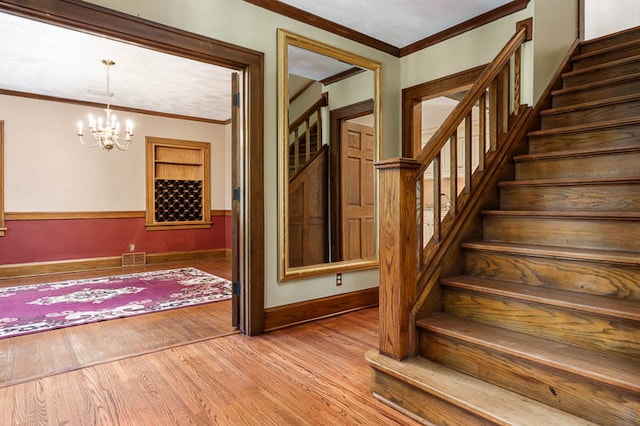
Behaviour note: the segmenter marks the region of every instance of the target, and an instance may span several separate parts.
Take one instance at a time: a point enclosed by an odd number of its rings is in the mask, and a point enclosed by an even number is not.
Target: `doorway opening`
[[[375,256],[376,239],[374,172],[374,132],[373,99],[331,110],[330,117],[331,144],[330,149],[330,194],[331,262],[358,259],[367,259]]]
[[[235,143],[238,152],[235,157],[237,178],[232,180],[235,185],[233,189],[234,199],[234,219],[233,232],[239,236],[233,251],[238,260],[237,276],[234,280],[235,293],[239,295],[236,323],[243,333],[251,335],[261,333],[263,329],[264,305],[264,235],[263,225],[264,211],[263,186],[263,83],[264,73],[263,54],[258,52],[151,22],[94,5],[62,1],[30,2],[29,6],[4,2],[0,4],[0,11],[59,26],[146,47],[150,49],[224,67],[235,70],[243,76],[236,101],[245,120],[238,126],[239,138]]]

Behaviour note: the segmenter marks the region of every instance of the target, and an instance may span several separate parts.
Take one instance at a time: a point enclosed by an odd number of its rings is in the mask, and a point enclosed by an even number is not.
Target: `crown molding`
[[[373,48],[397,57],[402,57],[469,31],[526,8],[530,0],[514,0],[504,5],[433,35],[400,48],[326,19],[277,0],[243,0],[246,2],[298,21],[332,33]]]
[[[389,54],[399,57],[400,49],[390,44],[377,39],[326,19],[276,0],[243,0],[246,2],[263,8],[284,16],[346,38]]]

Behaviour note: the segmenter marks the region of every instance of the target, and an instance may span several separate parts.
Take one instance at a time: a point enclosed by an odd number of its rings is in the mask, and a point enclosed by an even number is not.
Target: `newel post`
[[[380,268],[379,311],[380,320],[379,339],[379,349],[381,353],[398,360],[406,359],[409,355],[410,339],[410,315],[416,296],[416,272],[417,268],[416,227],[416,189],[415,176],[419,165],[414,159],[398,158],[380,162],[375,166],[379,171],[380,198],[379,203],[379,260]]]

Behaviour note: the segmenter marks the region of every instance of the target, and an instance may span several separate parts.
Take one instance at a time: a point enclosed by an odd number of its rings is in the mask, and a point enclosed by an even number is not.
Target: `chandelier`
[[[78,135],[83,146],[94,147],[98,146],[108,151],[112,150],[114,147],[122,151],[126,150],[131,145],[133,134],[133,123],[129,120],[127,120],[125,129],[124,138],[121,138],[120,133],[121,128],[119,122],[110,109],[110,99],[111,97],[109,71],[110,67],[115,65],[114,61],[106,59],[101,61],[106,67],[106,77],[107,95],[108,99],[105,111],[106,115],[105,119],[99,116],[97,120],[89,113],[89,121],[88,128],[95,139],[95,143],[88,143],[84,141],[83,126],[82,120],[78,124]]]

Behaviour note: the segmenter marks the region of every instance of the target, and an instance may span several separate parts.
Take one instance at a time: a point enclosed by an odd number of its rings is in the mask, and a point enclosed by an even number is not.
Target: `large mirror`
[[[279,278],[284,280],[316,275],[377,267],[377,180],[373,164],[378,160],[380,145],[380,64],[361,56],[279,29],[278,34],[278,156]]]

